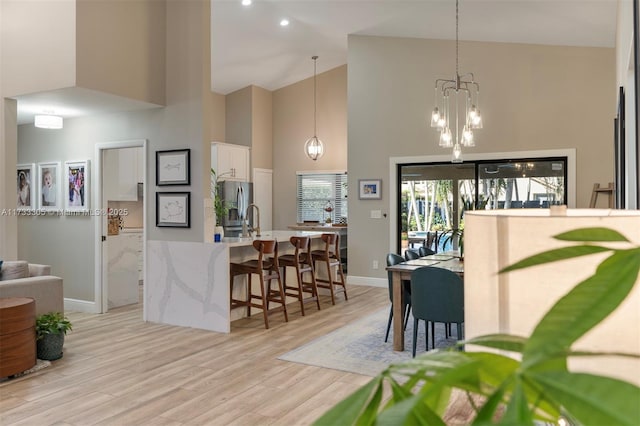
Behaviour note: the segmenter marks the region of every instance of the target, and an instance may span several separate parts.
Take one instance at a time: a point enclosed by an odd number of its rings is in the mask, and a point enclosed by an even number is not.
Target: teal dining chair
[[[432,255],[436,253],[435,251],[424,246],[420,247],[419,246],[418,253],[421,257],[423,257],[428,255]]]
[[[404,256],[407,261],[411,260],[418,259],[421,257],[417,250],[415,250],[407,249],[404,254]]]
[[[464,286],[463,281],[457,274],[446,269],[426,266],[414,270],[411,275],[411,308],[414,319],[412,353],[414,358],[416,353],[416,345],[419,320],[425,321],[426,347],[428,351],[428,330],[427,323],[431,322],[431,347],[435,349],[435,322],[445,323],[445,329],[449,323],[455,323],[457,327],[457,340],[463,339],[464,307]]]
[[[406,279],[403,283],[403,302],[404,322],[403,326],[406,329],[411,308],[411,303],[410,284]],[[384,342],[387,342],[393,318],[393,296],[392,273],[388,271],[388,281],[389,297],[391,304],[385,338]],[[392,266],[403,262],[406,260],[401,256],[390,252],[387,256],[386,261],[387,266]]]

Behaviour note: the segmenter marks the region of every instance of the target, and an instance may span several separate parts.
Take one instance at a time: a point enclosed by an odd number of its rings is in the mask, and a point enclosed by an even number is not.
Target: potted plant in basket
[[[62,350],[64,343],[64,338],[67,332],[72,330],[72,324],[61,312],[50,312],[49,313],[41,315],[36,318],[37,358],[45,360],[57,360],[63,356]]]

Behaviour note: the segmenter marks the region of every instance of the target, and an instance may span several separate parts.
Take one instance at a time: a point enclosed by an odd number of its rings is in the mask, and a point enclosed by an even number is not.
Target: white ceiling
[[[212,0],[212,90],[224,95],[253,84],[271,91],[312,76],[314,67],[310,56],[318,55],[318,74],[347,63],[347,34],[445,39],[455,39],[455,0],[255,0],[251,6],[242,6],[239,0]],[[461,40],[508,42],[580,46],[615,47],[617,0],[461,0],[459,34]],[[67,89],[57,91],[18,97],[18,124],[32,123],[34,113],[52,110],[66,118],[113,111],[133,109],[152,106],[81,89]],[[280,19],[286,17],[291,21],[288,27],[279,27]]]

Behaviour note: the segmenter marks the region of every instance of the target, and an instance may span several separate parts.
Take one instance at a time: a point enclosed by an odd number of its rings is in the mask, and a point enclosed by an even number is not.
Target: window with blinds
[[[347,222],[347,172],[333,172],[311,173],[299,172],[297,175],[297,222],[312,221],[318,221],[322,223],[326,222],[329,217],[333,223]],[[329,201],[334,210],[330,212],[325,211]]]

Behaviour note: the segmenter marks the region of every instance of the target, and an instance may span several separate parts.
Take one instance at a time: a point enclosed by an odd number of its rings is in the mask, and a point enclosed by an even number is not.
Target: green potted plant
[[[467,396],[474,418],[468,421],[474,425],[500,424],[517,425],[553,424],[580,425],[637,425],[640,418],[640,387],[625,381],[595,374],[570,371],[567,362],[575,357],[604,356],[640,358],[632,353],[607,353],[578,351],[572,348],[573,344],[620,306],[633,289],[640,270],[640,247],[629,245],[629,240],[616,231],[605,228],[583,228],[556,235],[555,239],[575,244],[533,255],[503,269],[500,273],[597,253],[610,252],[610,256],[601,262],[593,275],[578,284],[555,304],[542,318],[529,337],[501,334],[481,336],[462,342],[455,348],[432,351],[408,361],[391,365],[371,381],[338,404],[316,421],[315,425],[409,425],[422,424],[445,425],[444,414],[454,389]],[[489,351],[463,351],[466,344],[489,348]],[[613,249],[600,243],[614,243]],[[513,358],[502,353],[517,354]]]
[[[61,312],[50,312],[36,317],[37,358],[45,360],[57,360],[63,356],[62,350],[64,343],[64,338],[67,332],[72,330],[72,324]]]
[[[228,211],[228,207],[225,202],[220,196],[218,192],[217,175],[215,169],[211,168],[211,195],[213,202],[214,209],[216,216],[216,221],[215,234],[220,234],[220,238],[223,238],[224,234],[224,229],[222,225],[222,219],[227,215]]]

